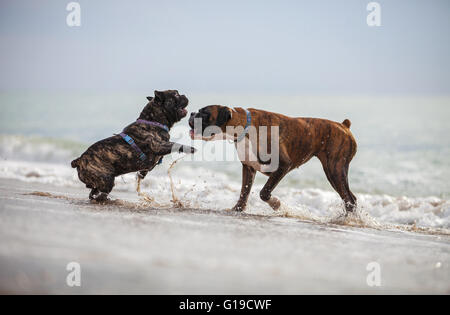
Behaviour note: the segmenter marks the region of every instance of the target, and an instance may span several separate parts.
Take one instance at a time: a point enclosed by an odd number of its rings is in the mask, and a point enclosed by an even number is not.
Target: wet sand
[[[139,203],[136,193],[114,191],[112,197],[116,200],[105,205],[92,204],[87,199],[88,190],[68,188],[0,179],[0,293],[27,293],[76,294],[80,293],[197,294],[292,294],[315,293],[433,293],[450,294],[450,237],[443,235],[427,235],[410,232],[391,231],[308,222],[293,218],[262,216],[198,209],[154,209]],[[65,268],[69,262],[78,262],[81,266],[81,287],[70,287],[65,283],[68,272]],[[366,279],[370,272],[365,269],[372,261],[380,264],[381,286],[368,286]]]

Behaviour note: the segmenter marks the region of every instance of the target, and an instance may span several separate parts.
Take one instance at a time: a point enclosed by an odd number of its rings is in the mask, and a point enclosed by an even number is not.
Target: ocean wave
[[[282,186],[277,188],[274,193],[282,202],[282,208],[275,213],[265,202],[261,201],[258,194],[263,185],[257,183],[252,191],[249,200],[247,212],[251,214],[274,216],[289,217],[325,223],[358,225],[376,228],[381,227],[390,228],[394,225],[400,225],[408,227],[404,230],[413,230],[423,228],[450,229],[450,201],[433,196],[421,197],[392,196],[384,194],[356,194],[358,199],[358,210],[357,217],[341,219],[343,215],[343,207],[340,198],[334,191],[314,188],[308,188],[300,189]],[[170,161],[166,161],[147,176],[142,182],[141,191],[149,197],[145,200],[152,206],[167,208],[173,208],[175,199],[183,208],[209,209],[223,211],[232,207],[237,200],[240,190],[240,183],[236,180],[231,180],[227,174],[200,167],[179,166],[175,165],[171,172],[173,180],[173,192],[171,188],[171,182],[167,172],[170,165]],[[0,164],[0,178],[16,179],[21,181],[43,183],[61,186],[84,188],[84,186],[78,179],[76,171],[68,165],[36,162],[2,160]],[[111,195],[114,199],[114,190],[136,192],[136,179],[135,174],[128,174],[116,178],[116,185]],[[89,192],[86,188],[86,199]]]
[[[74,157],[82,153],[87,147],[87,145],[73,141],[60,139],[27,136],[0,134],[0,159],[3,160],[22,161],[39,162],[43,162],[59,164],[66,164]]]

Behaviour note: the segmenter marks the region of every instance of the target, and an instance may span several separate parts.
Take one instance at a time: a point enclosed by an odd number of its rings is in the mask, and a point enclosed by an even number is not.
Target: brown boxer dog
[[[237,212],[245,209],[257,170],[269,177],[260,194],[260,198],[267,203],[276,211],[280,206],[279,198],[272,196],[272,192],[287,173],[305,163],[315,156],[320,160],[328,180],[345,203],[346,212],[352,212],[356,207],[356,196],[349,190],[348,177],[349,164],[357,151],[357,144],[350,130],[351,122],[347,119],[340,123],[324,119],[310,118],[294,118],[276,113],[251,108],[247,110],[240,108],[231,108],[219,105],[210,105],[201,109],[196,113],[192,113],[189,122],[191,129],[190,135],[192,139],[201,139],[206,141],[230,139],[234,141],[236,148],[243,142],[246,149],[245,155],[238,154],[242,164],[242,186],[239,200],[233,208]],[[260,152],[269,149],[274,141],[271,126],[278,127],[278,144],[274,147],[278,152],[278,162],[275,168],[268,170],[267,165],[272,161],[262,160]],[[244,126],[252,128],[256,131],[256,136],[251,136],[251,132],[246,132]],[[209,127],[214,127],[216,131],[204,134]],[[255,153],[257,158],[251,158],[251,152]],[[197,121],[201,121],[201,127],[196,126]],[[265,133],[261,137],[262,129]],[[235,131],[240,129],[240,133]],[[266,137],[266,141],[261,141]]]

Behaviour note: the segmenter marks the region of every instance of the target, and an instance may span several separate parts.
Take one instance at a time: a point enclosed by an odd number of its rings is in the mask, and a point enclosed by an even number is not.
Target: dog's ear
[[[147,96],[147,99],[150,103],[153,99],[153,97],[149,96]]]
[[[230,110],[226,107],[221,107],[218,112],[217,121],[218,122],[216,122],[218,126],[222,126],[228,122],[231,118],[231,115]]]
[[[165,94],[164,92],[155,90],[154,92],[155,98],[155,100],[161,103],[163,102],[165,98]]]

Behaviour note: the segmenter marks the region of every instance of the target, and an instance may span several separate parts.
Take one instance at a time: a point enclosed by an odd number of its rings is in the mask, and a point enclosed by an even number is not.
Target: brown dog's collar
[[[243,133],[233,142],[237,143],[239,142],[247,135],[250,125],[251,127],[251,112],[246,109],[244,109],[246,113],[247,118]]]

